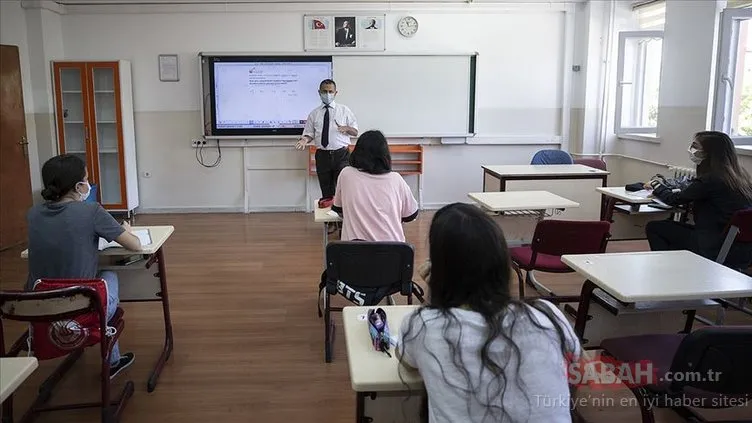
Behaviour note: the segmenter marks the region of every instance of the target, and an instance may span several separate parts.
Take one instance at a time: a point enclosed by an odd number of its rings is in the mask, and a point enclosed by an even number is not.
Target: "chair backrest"
[[[0,291],[0,356],[5,355],[4,330],[1,320],[10,320],[33,323],[55,322],[61,320],[73,319],[92,312],[97,312],[100,316],[100,321],[104,322],[106,304],[101,304],[96,290],[87,286],[71,286],[65,288],[43,291]]]
[[[732,217],[726,232],[726,236],[716,259],[716,262],[721,263],[725,262],[729,252],[735,243],[752,243],[752,208],[737,211]]]
[[[407,243],[395,242],[336,241],[335,241],[328,244],[326,248],[327,279],[337,281],[344,281],[348,284],[363,287],[379,287],[392,285],[398,282],[405,284],[412,284],[414,261],[414,248]]]
[[[605,161],[601,159],[593,158],[580,158],[578,159],[574,159],[574,164],[579,164],[591,167],[597,169],[605,171],[607,170],[607,166]]]
[[[577,221],[555,220],[541,220],[536,226],[531,246],[532,252],[560,256],[566,254],[593,254],[605,252],[606,245],[609,235],[610,223],[605,221]]]
[[[550,149],[548,150],[541,150],[535,153],[531,161],[531,165],[540,165],[563,164],[574,164],[573,160],[570,154],[566,152],[561,150],[556,150]]]
[[[682,378],[674,378],[670,386],[673,391],[678,392],[687,387],[703,390],[709,392],[728,395],[742,395],[752,393],[752,361],[752,326],[715,326],[713,327],[703,327],[687,335],[681,343],[673,359],[670,370],[673,375],[682,375]],[[714,372],[714,376],[710,378],[710,372]]]

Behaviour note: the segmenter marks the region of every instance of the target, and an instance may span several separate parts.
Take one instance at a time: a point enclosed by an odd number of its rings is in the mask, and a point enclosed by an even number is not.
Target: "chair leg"
[[[332,352],[331,331],[330,327],[331,323],[331,312],[329,302],[329,295],[326,291],[324,294],[324,320],[325,342],[325,363],[331,363],[332,359]]]
[[[2,404],[2,418],[1,423],[13,423],[13,396],[11,393]]]
[[[632,387],[628,389],[630,389],[633,393],[638,401],[638,404],[640,408],[642,423],[655,423],[655,420],[653,412],[653,408],[650,404],[646,404],[648,401],[648,397],[643,392],[644,388],[636,387]]]
[[[524,291],[525,289],[523,276],[519,266],[515,263],[512,263],[512,266],[516,274],[517,274],[519,291],[519,297],[520,299],[524,298]]]

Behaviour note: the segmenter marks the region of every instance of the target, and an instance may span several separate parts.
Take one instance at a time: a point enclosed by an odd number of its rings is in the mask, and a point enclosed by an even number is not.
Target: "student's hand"
[[[125,231],[132,234],[133,232],[133,230],[129,223],[127,221],[123,221],[122,226]]]
[[[652,190],[653,188],[649,181],[648,183],[644,183],[643,185],[643,189],[648,190]]]
[[[300,138],[295,145],[295,148],[298,150],[303,150],[307,146],[309,141],[308,138],[302,137],[304,138]]]

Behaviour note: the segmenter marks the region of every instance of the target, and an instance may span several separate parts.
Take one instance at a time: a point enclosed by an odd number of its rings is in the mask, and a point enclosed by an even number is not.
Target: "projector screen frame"
[[[297,137],[303,134],[303,128],[217,128],[216,103],[215,83],[214,64],[218,62],[225,63],[262,62],[295,62],[302,63],[307,62],[330,63],[329,79],[333,74],[333,59],[331,55],[248,55],[201,55],[206,61],[208,73],[208,94],[203,94],[208,96],[210,110],[209,108],[210,125],[205,125],[205,136],[218,137],[246,138],[255,137]],[[210,133],[206,133],[206,126],[210,126]],[[206,98],[202,98],[202,107],[206,102]],[[206,111],[202,112],[206,118]],[[312,91],[317,87],[311,87]]]
[[[231,58],[240,57],[269,57],[275,59],[313,57],[329,57],[334,65],[334,58],[341,56],[422,56],[426,57],[437,56],[465,56],[470,58],[470,97],[468,131],[461,133],[384,133],[388,138],[429,138],[468,139],[477,136],[475,123],[476,115],[476,85],[478,52],[430,52],[372,52],[362,51],[334,52],[323,55],[319,52],[235,52],[218,51],[214,52],[198,52],[199,90],[199,105],[202,118],[202,140],[235,140],[235,144],[231,142],[229,146],[245,146],[244,140],[297,139],[302,134],[302,130],[289,134],[278,133],[271,135],[220,135],[213,131],[214,119],[211,108],[208,103],[214,89],[209,80],[209,69],[208,58],[213,57]],[[335,69],[332,65],[332,75]]]

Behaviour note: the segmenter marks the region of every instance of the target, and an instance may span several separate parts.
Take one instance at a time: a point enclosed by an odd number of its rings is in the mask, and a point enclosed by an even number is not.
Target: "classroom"
[[[5,0],[0,2],[0,415],[1,423],[353,422],[621,422],[752,421],[752,155],[752,0]]]

